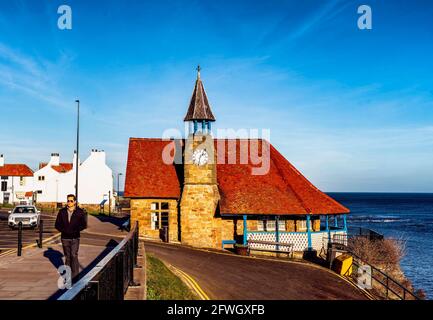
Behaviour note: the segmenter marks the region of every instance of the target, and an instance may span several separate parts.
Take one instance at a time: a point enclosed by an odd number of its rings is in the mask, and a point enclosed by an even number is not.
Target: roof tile
[[[23,164],[5,164],[4,166],[0,166],[0,176],[24,176],[22,177],[29,176],[33,176],[33,172],[27,165]]]

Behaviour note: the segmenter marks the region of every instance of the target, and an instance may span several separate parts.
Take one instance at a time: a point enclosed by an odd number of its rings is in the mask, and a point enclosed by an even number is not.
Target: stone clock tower
[[[215,122],[200,76],[200,66],[198,70],[197,78],[188,111],[185,117],[184,121],[189,123],[189,133],[185,142],[184,157],[184,183],[180,205],[180,218],[181,240],[183,244],[209,248],[218,248],[221,244],[221,219],[215,217],[218,204],[220,197],[217,184],[216,155],[214,148],[214,142],[211,133],[211,122]]]

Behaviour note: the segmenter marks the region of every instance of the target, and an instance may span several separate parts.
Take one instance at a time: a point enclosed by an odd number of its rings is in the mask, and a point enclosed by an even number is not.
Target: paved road
[[[241,257],[234,255],[221,254],[192,249],[174,245],[169,245],[145,241],[146,252],[153,254],[162,260],[184,271],[194,278],[211,299],[222,300],[256,299],[265,300],[269,299],[282,300],[295,300],[302,299],[311,300],[334,299],[349,300],[366,300],[365,296],[355,287],[328,271],[317,267],[299,263]]]
[[[8,250],[17,248],[18,230],[11,230],[8,226],[7,221],[9,214],[7,211],[0,211],[0,253]],[[44,227],[43,240],[50,237],[57,233],[54,227],[55,219],[54,215],[47,215],[42,212],[41,218],[44,222]],[[38,238],[39,240],[39,230],[37,229],[33,230],[24,228],[23,231],[23,246],[35,243]]]

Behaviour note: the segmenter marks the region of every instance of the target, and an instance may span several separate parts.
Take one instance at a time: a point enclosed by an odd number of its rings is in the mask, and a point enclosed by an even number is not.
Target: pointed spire
[[[186,116],[185,115],[184,121],[203,120],[212,121],[216,121],[211,110],[205,90],[202,82],[200,76],[201,67],[199,65],[197,68],[197,78],[194,89]]]

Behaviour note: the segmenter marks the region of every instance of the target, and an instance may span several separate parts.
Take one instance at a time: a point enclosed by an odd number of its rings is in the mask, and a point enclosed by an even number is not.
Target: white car
[[[22,226],[25,227],[35,228],[39,226],[40,218],[40,213],[35,206],[29,205],[20,205],[15,207],[13,211],[9,211],[10,214],[8,218],[8,223],[9,227],[13,229],[13,228],[18,227],[19,222],[22,222]]]

